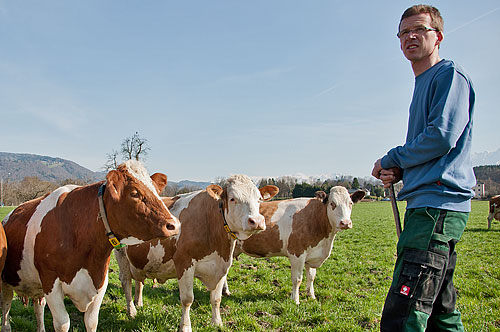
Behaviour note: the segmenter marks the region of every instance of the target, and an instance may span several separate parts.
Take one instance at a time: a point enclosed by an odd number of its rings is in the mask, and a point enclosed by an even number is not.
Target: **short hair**
[[[431,27],[436,29],[437,31],[444,32],[444,22],[442,17],[438,9],[430,5],[418,4],[420,5],[415,5],[405,10],[401,17],[398,28],[400,26],[403,19],[416,15],[420,14],[425,13],[429,14],[431,18]]]

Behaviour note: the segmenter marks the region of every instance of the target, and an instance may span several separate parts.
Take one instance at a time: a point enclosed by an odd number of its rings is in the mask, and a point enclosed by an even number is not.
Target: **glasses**
[[[424,26],[420,26],[412,29],[406,29],[402,30],[397,33],[397,37],[401,39],[402,38],[406,37],[413,33],[418,35],[422,35],[427,32],[430,31],[438,31],[438,29],[426,27]]]

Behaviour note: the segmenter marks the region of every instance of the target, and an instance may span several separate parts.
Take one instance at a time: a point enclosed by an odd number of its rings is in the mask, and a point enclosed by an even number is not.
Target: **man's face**
[[[428,31],[424,29],[416,29],[420,27],[432,28],[431,23],[431,16],[427,13],[423,13],[408,17],[402,20],[400,26],[400,33],[406,31],[411,31],[400,36],[400,43],[401,49],[406,58],[413,63],[428,59],[434,52],[438,53],[438,47],[443,37],[442,32],[436,31]]]

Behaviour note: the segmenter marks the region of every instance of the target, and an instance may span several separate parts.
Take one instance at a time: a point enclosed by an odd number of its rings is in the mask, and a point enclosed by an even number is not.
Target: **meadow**
[[[305,293],[305,282],[301,287],[301,303],[298,307],[290,300],[291,288],[289,262],[284,258],[256,259],[241,255],[235,262],[228,275],[228,280],[232,295],[222,299],[221,310],[224,328],[219,329],[210,325],[211,310],[208,293],[200,281],[195,281],[195,300],[190,314],[194,331],[360,331],[378,331],[382,307],[391,279],[396,249],[396,237],[390,202],[361,202],[354,206],[352,216],[354,228],[338,233],[331,256],[318,271],[315,282],[316,300],[308,298]],[[498,259],[500,250],[500,223],[495,220],[491,230],[487,230],[488,201],[473,201],[473,207],[466,230],[457,247],[458,261],[454,281],[458,295],[458,305],[466,331],[500,331],[500,264]],[[129,319],[126,314],[125,301],[118,277],[118,267],[112,255],[109,286],[101,308],[98,330],[103,331],[177,331],[181,313],[177,283],[174,279],[154,287],[151,280],[147,280],[144,292],[144,307],[139,308],[136,319]],[[19,299],[15,299],[11,311],[11,322],[14,331],[37,331],[32,305],[24,307]],[[84,331],[83,316],[67,298],[66,303],[71,319],[71,331]],[[45,321],[47,331],[53,331],[50,311],[46,306]],[[9,208],[0,208],[0,218],[7,214]],[[399,206],[402,215],[405,207],[401,201]]]

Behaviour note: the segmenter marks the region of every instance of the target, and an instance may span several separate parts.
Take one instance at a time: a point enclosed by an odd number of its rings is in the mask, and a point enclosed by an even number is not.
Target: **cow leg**
[[[143,292],[144,282],[143,282],[139,280],[135,280],[135,293],[134,302],[135,306],[140,307],[144,306],[143,305]]]
[[[53,290],[48,295],[47,293],[45,297],[53,318],[53,324],[55,332],[65,332],[69,331],[70,325],[70,319],[65,307],[64,300],[64,295],[61,289],[55,284]]]
[[[222,327],[223,325],[220,312],[220,307],[222,295],[222,292],[225,282],[227,282],[226,276],[224,276],[219,282],[216,287],[216,288],[210,291],[210,300],[212,308],[212,324],[215,326]]]
[[[316,268],[308,267],[306,267],[306,278],[307,286],[306,290],[308,295],[313,299],[316,299],[314,289],[314,281],[316,274]]]
[[[231,293],[228,287],[227,276],[227,274],[224,278],[223,286],[222,290],[222,294],[225,296],[230,296],[231,294]]]
[[[178,281],[179,288],[180,294],[180,299],[182,307],[182,315],[180,324],[179,328],[179,332],[192,332],[191,326],[190,315],[190,308],[194,300],[193,286],[194,280],[194,274],[196,268],[192,267],[185,271],[183,275]]]
[[[93,332],[97,331],[98,320],[99,316],[99,311],[107,288],[108,282],[108,276],[106,275],[105,281],[102,287],[98,291],[97,295],[95,296],[93,300],[88,307],[84,315],[84,321],[87,332]]]
[[[34,310],[37,323],[37,332],[45,332],[44,319],[44,311],[46,303],[46,301],[44,297],[40,298],[37,298],[33,299]]]
[[[127,314],[132,318],[136,316],[137,312],[133,301],[132,294],[132,276],[130,270],[130,264],[126,255],[125,248],[114,251],[117,262],[119,266],[119,277],[126,300]]]
[[[490,213],[488,217],[488,229],[489,229],[491,228],[491,224],[493,217],[494,216]]]
[[[13,288],[9,285],[4,282],[2,284],[1,299],[2,297],[2,323],[1,332],[11,332],[11,328],[9,320],[9,314],[11,306],[13,295]]]
[[[304,265],[305,265],[305,254],[303,258],[299,257],[292,256],[290,258],[291,269],[292,289],[292,299],[297,305],[300,303],[299,296],[299,289],[302,282]]]

